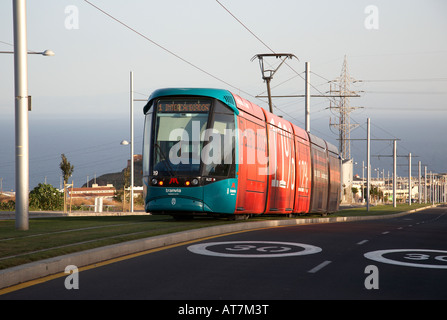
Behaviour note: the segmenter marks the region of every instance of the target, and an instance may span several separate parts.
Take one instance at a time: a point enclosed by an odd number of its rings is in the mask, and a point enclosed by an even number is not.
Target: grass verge
[[[425,207],[430,206],[426,204],[422,204],[416,203],[411,205],[405,204],[398,204],[395,208],[391,205],[385,205],[371,206],[369,211],[366,210],[366,207],[354,208],[345,209],[333,214],[333,216],[365,216],[384,215],[393,214],[401,212],[404,212]]]

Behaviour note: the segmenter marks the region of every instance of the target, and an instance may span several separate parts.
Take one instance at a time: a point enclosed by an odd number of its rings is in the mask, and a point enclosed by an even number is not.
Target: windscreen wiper
[[[172,168],[169,163],[169,162],[166,157],[161,148],[157,143],[153,143],[160,154],[163,160],[161,161],[164,165],[168,171],[171,176],[175,176],[174,175]]]

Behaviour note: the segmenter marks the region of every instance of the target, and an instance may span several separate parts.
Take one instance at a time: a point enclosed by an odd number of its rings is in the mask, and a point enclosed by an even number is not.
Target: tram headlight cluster
[[[161,180],[159,182],[156,178],[152,178],[151,182],[153,185],[157,185],[161,186],[165,183]]]
[[[185,186],[198,186],[199,184],[199,179],[195,178],[191,179],[193,180],[189,180],[183,181],[185,182],[180,181],[180,184],[182,184]],[[164,185],[164,181],[163,180],[159,180],[156,178],[152,178],[151,180],[151,184],[154,186],[162,186]],[[170,186],[174,183],[174,185],[179,185],[179,183],[178,179],[175,178],[170,180],[172,181],[167,184]]]
[[[185,181],[185,186],[191,186],[189,185],[196,186],[199,184],[199,180],[196,178],[192,179],[190,182],[189,180]]]

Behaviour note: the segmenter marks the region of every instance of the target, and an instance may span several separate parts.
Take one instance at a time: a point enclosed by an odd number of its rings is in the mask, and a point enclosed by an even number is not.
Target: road
[[[438,207],[395,218],[354,222],[304,225],[288,227],[278,227],[232,234],[181,245],[112,263],[35,285],[0,296],[0,300],[19,299],[144,299],[167,300],[251,300],[261,304],[266,300],[337,299],[447,299],[447,207]]]

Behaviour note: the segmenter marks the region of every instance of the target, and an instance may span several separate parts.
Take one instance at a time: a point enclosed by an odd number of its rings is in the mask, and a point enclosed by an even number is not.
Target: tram
[[[145,120],[143,146],[143,183],[146,212],[184,217],[202,215],[243,217],[266,214],[289,215],[317,212],[324,214],[338,211],[340,198],[341,160],[335,146],[276,115],[227,90],[207,88],[167,88],[154,91],[144,108]]]

